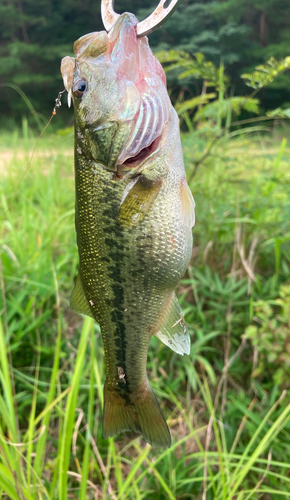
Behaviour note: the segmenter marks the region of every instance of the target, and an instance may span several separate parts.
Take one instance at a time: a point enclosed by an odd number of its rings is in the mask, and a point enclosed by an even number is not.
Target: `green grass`
[[[179,295],[192,336],[191,356],[179,357],[153,337],[148,356],[148,376],[165,412],[173,437],[173,446],[165,452],[154,451],[139,435],[129,433],[107,440],[103,440],[101,421],[105,362],[99,327],[91,320],[76,315],[69,309],[69,299],[77,271],[78,262],[74,227],[73,132],[44,136],[28,169],[30,153],[36,141],[24,120],[22,131],[1,136],[0,190],[1,208],[1,265],[0,274],[2,293],[0,335],[0,499],[80,499],[147,499],[247,500],[251,499],[278,500],[290,497],[290,400],[286,390],[290,382],[286,371],[281,383],[275,379],[278,364],[268,364],[265,371],[253,377],[258,360],[254,344],[242,336],[254,321],[256,300],[275,301],[283,285],[289,283],[289,216],[290,182],[287,156],[290,152],[285,138],[276,136],[228,138],[218,145],[199,167],[190,184],[197,206],[192,263],[178,289]],[[182,137],[188,178],[204,146],[196,133]]]

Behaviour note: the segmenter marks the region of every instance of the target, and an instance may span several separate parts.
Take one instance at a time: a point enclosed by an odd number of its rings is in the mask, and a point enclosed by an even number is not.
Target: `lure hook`
[[[179,0],[160,0],[158,5],[151,15],[149,15],[146,19],[142,21],[137,24],[137,37],[141,37],[147,35],[151,33],[160,27],[165,20],[167,18],[172,14]],[[104,26],[107,32],[109,32],[116,22],[120,15],[114,11],[114,0],[102,0],[101,5],[101,14]]]
[[[64,90],[59,92],[57,98],[55,100],[55,108],[54,106],[52,114],[55,115],[56,113],[57,107],[58,109],[61,105],[61,98],[63,93],[67,91],[66,90],[65,88]]]

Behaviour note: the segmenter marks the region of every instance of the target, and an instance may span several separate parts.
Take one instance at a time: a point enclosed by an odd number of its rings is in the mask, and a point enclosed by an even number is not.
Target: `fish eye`
[[[75,83],[74,88],[74,94],[76,97],[81,98],[83,95],[87,88],[87,81],[83,79],[80,80]]]

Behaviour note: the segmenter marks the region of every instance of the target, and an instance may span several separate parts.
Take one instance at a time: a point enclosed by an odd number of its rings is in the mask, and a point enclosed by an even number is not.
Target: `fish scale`
[[[168,346],[179,354],[189,354],[190,339],[174,289],[186,270],[191,255],[192,243],[191,228],[194,222],[194,202],[186,182],[179,133],[178,117],[171,105],[166,92],[164,72],[150,51],[147,40],[136,40],[136,18],[130,14],[123,14],[114,26],[112,35],[94,33],[81,38],[75,45],[76,59],[64,58],[62,66],[64,79],[73,97],[75,112],[75,129],[76,232],[79,255],[79,272],[71,301],[72,308],[77,312],[91,316],[100,324],[106,361],[106,377],[104,393],[103,435],[109,437],[127,429],[141,432],[147,441],[157,447],[170,447],[170,433],[156,398],[148,382],[146,367],[148,349],[152,335],[156,335]],[[138,52],[139,56],[131,60],[142,61],[142,69],[145,73],[140,80],[140,70],[131,72],[132,82],[122,72],[126,64],[118,65],[118,58],[111,58],[112,47],[117,54]],[[126,98],[130,106],[141,105],[144,91],[148,103],[152,99],[157,103],[153,109],[156,116],[137,121],[141,109],[129,109],[126,115]],[[141,139],[137,150],[134,145],[135,161],[118,163],[120,158],[127,158],[126,145],[133,135]],[[152,119],[161,126],[157,142],[148,143],[150,136],[139,126],[152,123]],[[141,92],[140,99],[131,99],[125,87],[127,83],[134,94]],[[133,47],[123,46],[124,40],[132,41]],[[114,75],[104,90],[103,83]],[[111,102],[106,88],[112,89]],[[86,89],[83,94],[77,88]]]

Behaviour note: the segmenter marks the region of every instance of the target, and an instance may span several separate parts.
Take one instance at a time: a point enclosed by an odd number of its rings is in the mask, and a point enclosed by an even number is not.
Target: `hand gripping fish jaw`
[[[174,11],[176,7],[179,0],[160,0],[158,5],[151,15],[141,22],[137,23],[137,37],[141,37],[149,34],[158,29],[163,23]],[[104,26],[107,32],[109,32],[116,22],[120,16],[114,10],[114,0],[102,0],[101,7],[101,13]]]

